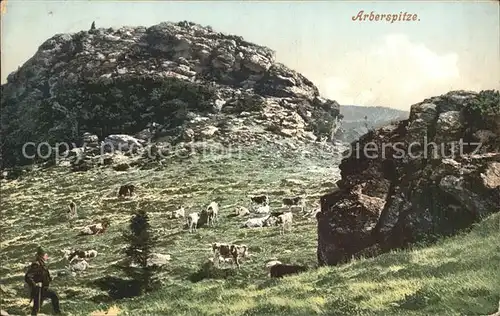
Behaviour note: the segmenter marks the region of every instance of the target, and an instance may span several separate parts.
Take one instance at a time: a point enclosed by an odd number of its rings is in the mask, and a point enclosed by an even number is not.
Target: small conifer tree
[[[137,210],[130,220],[129,230],[124,232],[123,236],[128,245],[125,251],[131,266],[124,267],[124,272],[140,286],[140,292],[149,291],[153,289],[155,267],[147,264],[157,241],[155,237],[152,233],[148,215],[145,210]]]

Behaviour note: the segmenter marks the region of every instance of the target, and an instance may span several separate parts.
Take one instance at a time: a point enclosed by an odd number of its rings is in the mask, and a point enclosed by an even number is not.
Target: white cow
[[[250,211],[245,207],[240,206],[235,209],[235,215],[238,217],[242,217],[246,216],[250,214]]]
[[[241,226],[242,228],[245,227],[251,228],[258,227],[262,227],[264,226],[266,221],[270,216],[264,216],[266,217],[254,218],[248,219],[248,220],[244,222]]]
[[[185,216],[185,210],[183,205],[182,207],[178,209],[173,212],[173,217],[176,218],[184,218]]]
[[[290,231],[292,228],[293,213],[291,212],[287,212],[278,216],[278,222],[281,226],[280,230],[280,234],[284,234],[285,230],[285,226],[286,228],[287,226]]]
[[[70,269],[73,271],[83,271],[90,267],[89,263],[84,259],[79,259],[81,258],[77,259],[77,262],[70,265]]]
[[[218,222],[219,204],[216,202],[211,202],[208,206],[206,210],[207,216],[208,225],[210,226],[214,226],[214,222]]]
[[[188,215],[188,224],[190,233],[197,230],[197,226],[199,219],[200,218],[198,213],[192,213]]]
[[[262,206],[258,206],[255,210],[255,213],[258,214],[269,214],[270,210],[270,206],[268,205],[260,205]]]

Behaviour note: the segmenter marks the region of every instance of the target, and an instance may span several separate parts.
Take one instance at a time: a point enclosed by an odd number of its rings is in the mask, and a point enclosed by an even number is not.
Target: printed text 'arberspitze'
[[[417,14],[413,14],[406,12],[401,12],[398,14],[388,14],[390,13],[379,14],[372,11],[368,14],[369,13],[363,13],[366,11],[362,10],[358,12],[358,14],[352,17],[352,21],[367,21],[365,20],[374,21],[384,21],[392,23],[397,22],[401,22],[401,21],[405,22],[420,21]]]

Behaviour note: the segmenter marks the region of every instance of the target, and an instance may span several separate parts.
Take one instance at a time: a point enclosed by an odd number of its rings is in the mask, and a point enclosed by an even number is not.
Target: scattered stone
[[[83,135],[83,141],[86,146],[91,147],[95,147],[99,146],[99,139],[97,135],[89,133],[90,132],[85,132]]]
[[[152,253],[148,259],[148,266],[152,266],[161,267],[165,265],[171,260],[171,256],[167,254]],[[137,267],[138,265],[134,263],[129,263],[130,268],[131,267]],[[129,261],[128,257],[125,261]]]
[[[110,135],[105,138],[104,142],[105,150],[113,152],[118,151],[132,151],[136,149],[142,148],[142,142],[138,139],[128,135],[122,134],[115,135]]]
[[[2,309],[1,311],[0,309],[0,316],[10,316],[10,314],[6,311]]]
[[[210,137],[214,135],[215,133],[219,131],[219,129],[217,127],[213,126],[208,126],[203,130],[201,131],[201,135],[205,137]]]
[[[305,184],[305,182],[301,180],[295,179],[282,179],[281,182],[281,186],[304,186]]]

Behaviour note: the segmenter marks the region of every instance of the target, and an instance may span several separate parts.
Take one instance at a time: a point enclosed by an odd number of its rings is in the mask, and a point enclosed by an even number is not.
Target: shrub
[[[465,109],[465,113],[467,116],[469,124],[473,126],[480,126],[487,127],[500,116],[500,92],[497,90],[484,90],[479,93],[478,97],[472,100]]]

